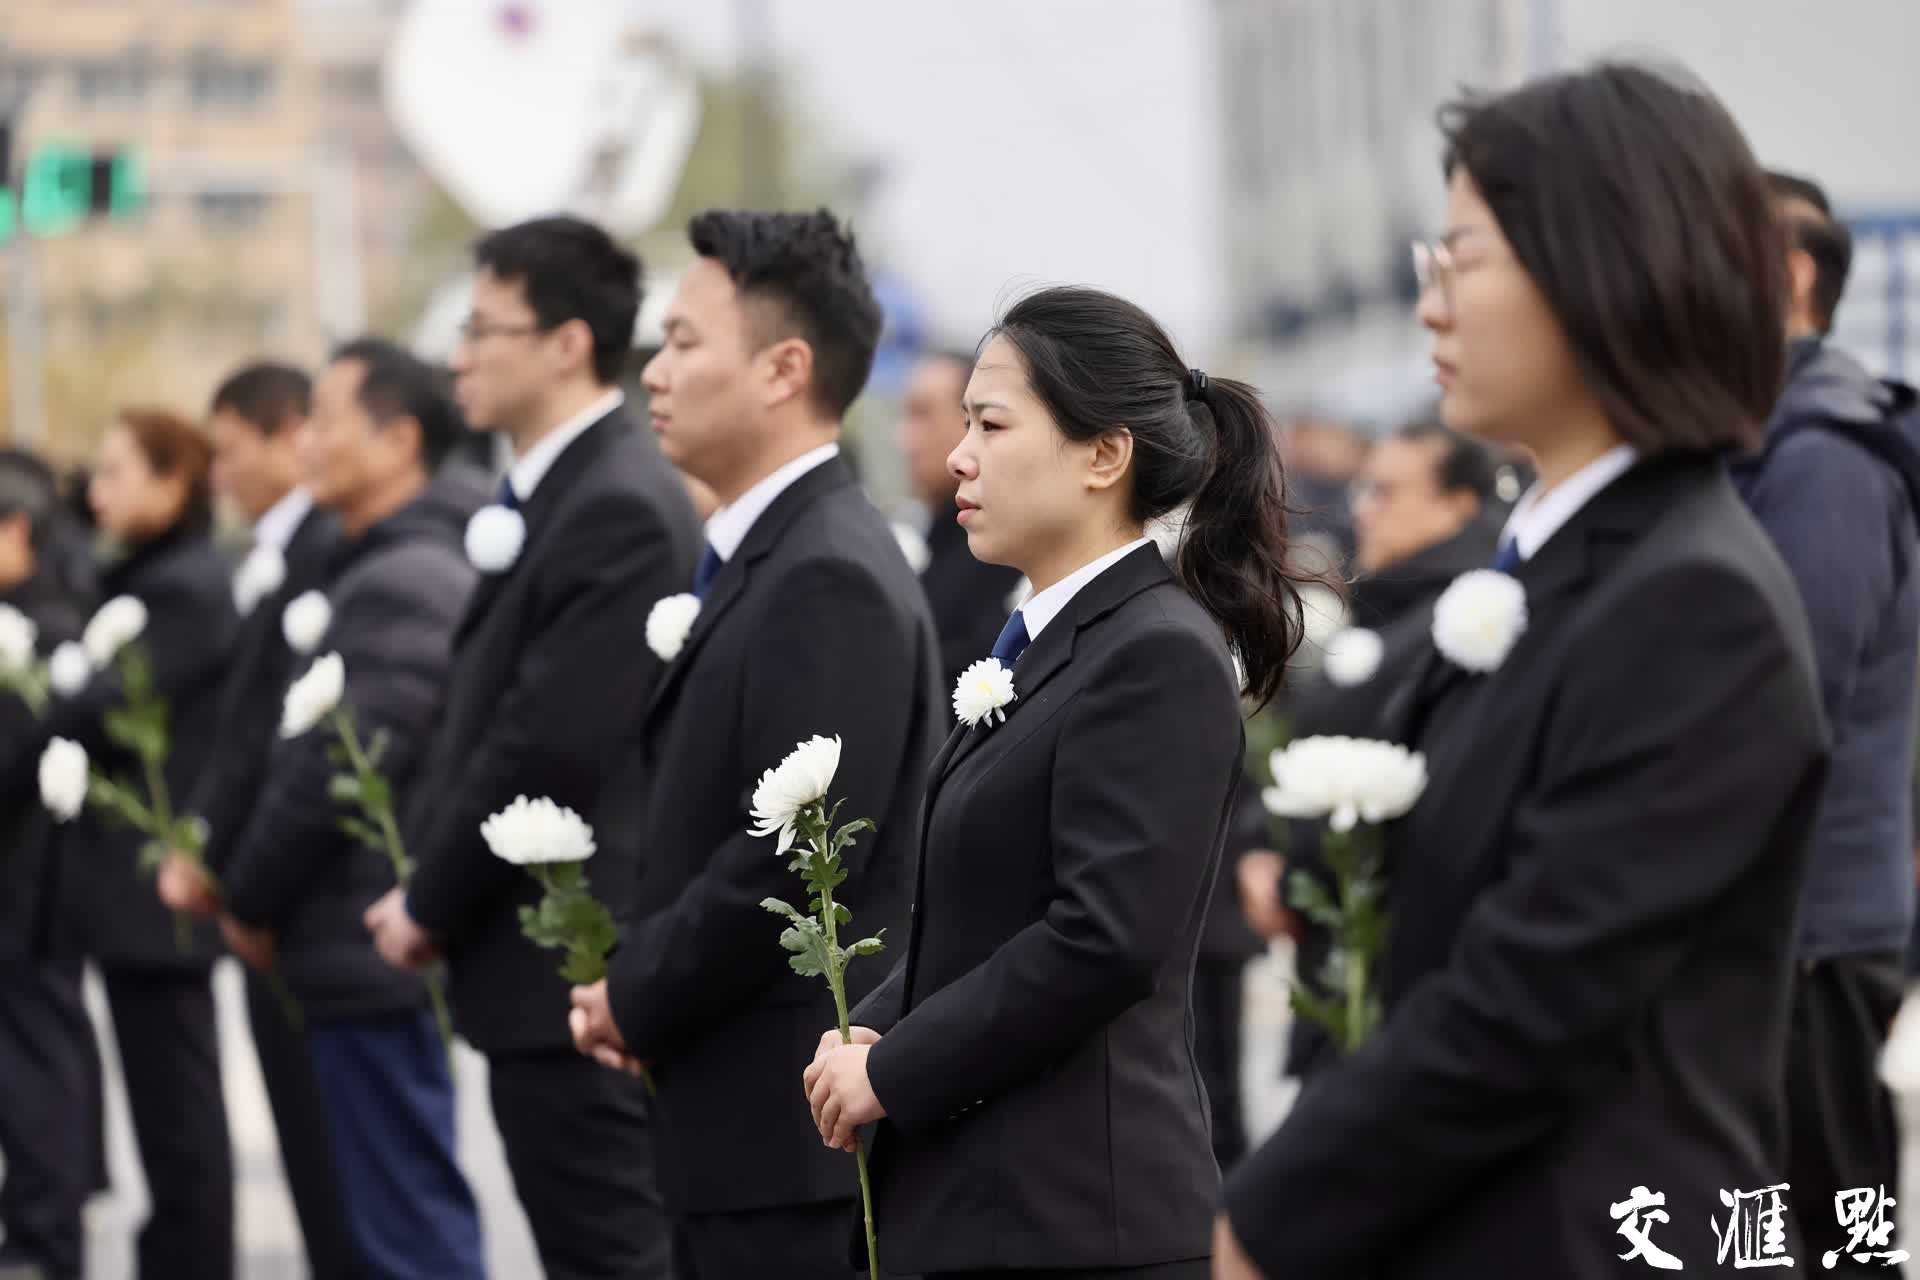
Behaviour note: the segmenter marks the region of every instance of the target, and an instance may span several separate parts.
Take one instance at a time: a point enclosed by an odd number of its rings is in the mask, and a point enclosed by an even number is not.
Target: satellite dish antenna
[[[630,31],[615,5],[577,0],[415,0],[396,32],[384,69],[384,99],[394,127],[422,164],[474,220],[493,227],[563,210],[592,218],[617,235],[632,236],[651,228],[671,201],[697,132],[701,106],[697,79],[683,58],[664,42]]]

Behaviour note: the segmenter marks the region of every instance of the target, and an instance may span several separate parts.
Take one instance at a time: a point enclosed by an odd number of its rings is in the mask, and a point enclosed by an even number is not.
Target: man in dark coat
[[[1818,186],[1801,178],[1772,175],[1776,208],[1789,233],[1788,381],[1770,420],[1763,449],[1734,472],[1744,498],[1791,570],[1806,608],[1834,748],[1799,919],[1799,949],[1788,1057],[1789,1163],[1783,1174],[1808,1241],[1829,1249],[1846,1241],[1848,1222],[1835,1220],[1834,1196],[1847,1190],[1895,1185],[1899,1145],[1891,1099],[1879,1080],[1877,1063],[1906,988],[1903,952],[1914,914],[1912,793],[1917,652],[1920,648],[1920,578],[1916,578],[1916,512],[1920,510],[1920,414],[1912,387],[1879,381],[1826,339],[1851,261],[1850,239]]]
[[[549,218],[506,228],[481,240],[471,314],[453,358],[455,393],[473,426],[509,435],[516,458],[495,502],[470,524],[466,548],[483,575],[455,633],[452,673],[441,721],[403,822],[415,864],[412,882],[378,899],[366,916],[382,956],[398,967],[421,968],[445,953],[456,1024],[488,1061],[492,1107],[516,1189],[550,1280],[666,1276],[672,1243],[655,1181],[645,1087],[575,1054],[568,1028],[568,985],[557,974],[560,958],[523,937],[518,912],[542,896],[534,877],[490,854],[479,828],[519,795],[549,798],[583,816],[602,839],[588,876],[616,911],[633,877],[633,841],[621,838],[617,808],[643,780],[619,771],[662,666],[645,644],[652,603],[687,588],[698,553],[698,532],[685,486],[625,411],[616,379],[632,338],[640,295],[640,263],[595,226],[572,218]]]
[[[1356,484],[1353,509],[1360,577],[1351,589],[1353,625],[1378,635],[1381,655],[1375,672],[1354,682],[1334,663],[1292,698],[1291,737],[1323,735],[1380,737],[1387,692],[1427,650],[1434,600],[1462,573],[1488,566],[1509,508],[1495,498],[1496,462],[1485,444],[1435,423],[1417,423],[1384,438],[1371,451]],[[1285,881],[1288,867],[1317,871],[1321,823],[1294,820],[1286,824],[1285,855],[1263,849],[1243,855],[1239,865],[1239,891],[1250,925],[1265,938],[1288,934],[1296,941],[1295,968],[1300,980],[1316,987],[1329,948],[1325,931],[1298,917],[1291,909]],[[1319,1026],[1296,1018],[1289,1031],[1286,1074],[1303,1079],[1333,1060],[1332,1043]]]
[[[769,841],[752,836],[747,806],[756,780],[811,736],[841,737],[843,748],[831,795],[878,825],[849,852],[843,894],[859,931],[903,937],[924,769],[947,722],[937,685],[938,646],[925,602],[892,534],[839,458],[839,420],[867,380],[880,318],[854,243],[829,215],[713,212],[696,217],[691,230],[698,261],[684,275],[666,320],[669,345],[646,368],[651,414],[668,456],[713,487],[725,505],[707,523],[707,549],[693,584],[700,612],[673,656],[645,720],[641,777],[649,787],[631,920],[605,983],[575,991],[579,1045],[614,1062],[655,1064],[662,1178],[687,1258],[701,1280],[844,1276],[857,1184],[851,1160],[822,1146],[794,1086],[835,1012],[824,982],[793,973],[765,898],[805,901],[802,885]],[[884,977],[883,964],[849,970],[850,1002]]]
[[[337,540],[337,521],[315,507],[301,483],[297,441],[310,409],[311,379],[298,368],[270,362],[243,367],[224,381],[213,397],[209,425],[214,448],[213,483],[252,525],[253,545],[234,578],[234,598],[242,619],[219,699],[221,738],[186,807],[207,822],[206,865],[222,877],[261,791],[267,758],[293,662],[280,621],[286,603],[323,584],[327,560]],[[344,1280],[360,1274],[346,1232],[306,1041],[262,975],[248,971],[246,989],[251,1036],[274,1119],[280,1156],[314,1280]],[[193,862],[176,856],[160,872],[162,900],[186,906],[199,890]]]
[[[451,1067],[419,976],[383,964],[361,922],[364,911],[395,882],[388,856],[346,834],[332,789],[334,728],[327,719],[301,726],[294,698],[269,753],[261,797],[232,853],[222,925],[230,948],[257,970],[276,966],[303,1012],[350,1239],[368,1275],[478,1278],[485,1274],[477,1209],[456,1160]],[[302,447],[315,504],[336,513],[344,534],[328,573],[331,620],[315,652],[344,664],[344,707],[364,747],[382,735],[388,743],[378,767],[397,796],[414,788],[444,692],[455,629],[476,576],[459,547],[466,521],[485,499],[485,479],[460,466],[432,479],[459,435],[459,416],[427,366],[387,342],[365,340],[342,347],[316,386],[314,414]]]

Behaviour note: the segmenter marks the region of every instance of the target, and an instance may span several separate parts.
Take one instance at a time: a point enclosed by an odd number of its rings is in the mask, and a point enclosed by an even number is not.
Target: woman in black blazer
[[[232,1169],[219,1068],[211,972],[219,941],[209,924],[197,924],[184,951],[150,877],[137,870],[142,836],[86,817],[64,842],[56,908],[64,945],[94,961],[103,976],[153,1208],[137,1249],[141,1276],[228,1276],[232,1267]],[[149,621],[139,641],[151,660],[157,692],[168,702],[171,752],[164,776],[175,805],[183,803],[216,745],[219,688],[238,626],[228,567],[211,541],[210,447],[197,425],[163,410],[127,409],[102,439],[88,493],[100,530],[125,550],[101,569],[101,599],[134,596],[146,606]],[[82,742],[98,768],[137,779],[138,763],[107,743],[101,719],[121,699],[118,675],[108,670],[73,697],[53,699],[46,732]]]
[[[1497,560],[1524,593],[1525,617],[1499,607],[1481,616],[1484,645],[1462,644],[1443,596],[1426,652],[1386,702],[1392,736],[1425,752],[1429,782],[1417,806],[1389,831],[1385,863],[1391,920],[1380,984],[1386,1018],[1377,1035],[1306,1088],[1279,1132],[1230,1178],[1215,1263],[1217,1277],[1604,1277],[1649,1267],[1714,1267],[1721,1232],[1766,1249],[1768,1189],[1784,1180],[1784,1069],[1795,917],[1824,766],[1823,730],[1802,604],[1783,566],[1729,484],[1723,454],[1756,446],[1784,370],[1784,241],[1775,227],[1765,180],[1731,118],[1707,93],[1632,66],[1604,65],[1449,109],[1447,232],[1422,253],[1422,302],[1449,426],[1531,451],[1541,479],[1512,513]],[[1809,1257],[1845,1241],[1834,1225],[1784,1217],[1778,1258]]]
[[[1089,289],[1045,289],[1016,304],[984,344],[966,391],[967,433],[952,455],[961,521],[977,558],[1022,569],[1036,588],[994,646],[1011,686],[965,675],[954,695],[960,722],[931,767],[911,933],[890,979],[856,1010],[856,1044],[827,1035],[805,1081],[823,1140],[850,1148],[854,1126],[880,1120],[872,1163],[879,1251],[885,1269],[937,1276],[1045,1274],[1163,1279],[1205,1276],[1217,1182],[1206,1101],[1191,1041],[1190,976],[1243,765],[1241,688],[1261,702],[1273,695],[1301,630],[1298,598],[1284,571],[1284,502],[1273,427],[1252,388],[1189,371],[1152,317],[1120,299]],[[1143,531],[1145,522],[1191,500],[1192,514],[1173,570]]]

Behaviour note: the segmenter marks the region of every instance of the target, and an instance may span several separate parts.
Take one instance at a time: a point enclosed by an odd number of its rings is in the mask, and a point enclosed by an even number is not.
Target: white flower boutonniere
[[[122,648],[139,638],[147,625],[148,615],[145,605],[135,597],[123,595],[110,600],[95,613],[83,632],[82,645],[94,667],[104,668],[111,664]]]
[[[285,558],[281,551],[269,544],[263,543],[254,547],[244,560],[234,580],[233,588],[236,607],[241,616],[250,615],[260,604],[284,585],[287,569]]]
[[[303,656],[311,655],[318,649],[331,623],[331,607],[325,595],[317,590],[309,590],[290,602],[283,612],[282,623],[284,639],[294,652]]]
[[[1474,570],[1457,577],[1440,596],[1434,608],[1432,635],[1436,646],[1445,658],[1470,671],[1482,674],[1494,671],[1503,663],[1529,624],[1524,586],[1513,576],[1491,570]]]
[[[39,765],[38,778],[42,801],[58,822],[66,823],[77,817],[85,802],[90,784],[89,758],[83,746],[68,739],[54,737],[44,750]]]
[[[956,717],[970,728],[1002,722],[1006,717],[1005,707],[1017,700],[1011,673],[997,658],[990,657],[976,662],[967,668],[958,679],[952,697]]]
[[[72,697],[84,689],[93,676],[94,668],[86,650],[79,641],[66,641],[56,647],[49,660],[49,681],[54,692],[63,697]]]
[[[37,625],[21,611],[12,605],[0,604],[0,666],[11,672],[24,672],[33,665],[38,632]]]
[[[467,524],[465,532],[465,550],[470,562],[483,573],[494,574],[505,572],[515,564],[523,548],[526,536],[525,520],[519,512],[498,504],[491,504],[478,510]]]
[[[646,641],[650,649],[664,661],[671,662],[680,654],[701,610],[702,603],[699,597],[690,593],[680,593],[657,600],[649,614],[646,624]]]
[[[1323,671],[1329,683],[1338,688],[1350,688],[1362,685],[1371,680],[1377,671],[1384,655],[1384,642],[1377,632],[1364,628],[1350,627],[1335,635],[1328,641],[1323,663]]]

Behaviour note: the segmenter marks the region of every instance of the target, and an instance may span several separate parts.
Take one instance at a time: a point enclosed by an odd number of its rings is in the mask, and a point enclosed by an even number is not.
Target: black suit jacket
[[[341,830],[342,809],[329,793],[330,780],[340,770],[329,757],[336,736],[325,722],[291,741],[272,734],[259,802],[235,848],[226,881],[228,911],[245,924],[270,927],[280,934],[279,963],[286,982],[312,1021],[369,1016],[423,1007],[426,992],[419,976],[393,969],[380,959],[361,921],[367,906],[394,884],[388,860]],[[363,747],[384,732],[388,745],[380,769],[398,797],[412,795],[437,718],[451,663],[452,638],[477,575],[461,547],[464,524],[481,501],[457,484],[436,486],[356,539],[343,539],[331,564],[329,592],[333,620],[316,653],[340,655],[347,676],[342,704],[350,709]]]
[[[1192,1047],[1190,986],[1206,904],[1242,777],[1243,731],[1234,671],[1221,631],[1173,579],[1155,547],[1142,547],[1088,583],[1018,658],[1012,673],[1017,697],[1004,724],[954,731],[930,771],[912,934],[904,959],[854,1018],[883,1034],[868,1060],[870,1079],[887,1115],[876,1134],[873,1172],[881,1262],[890,1273],[1002,1267],[1129,1267],[1207,1256],[1218,1183],[1205,1098]]]
[[[619,409],[572,441],[521,508],[528,532],[520,557],[506,572],[481,577],[456,634],[453,667],[441,725],[409,811],[408,844],[416,865],[407,901],[414,918],[441,941],[452,969],[450,996],[461,1032],[486,1054],[570,1049],[568,986],[556,973],[562,958],[523,939],[516,912],[541,896],[533,876],[491,855],[479,831],[483,821],[522,794],[571,807],[595,827],[600,847],[588,874],[619,909],[615,888],[631,881],[631,847],[611,825],[613,792],[636,781],[614,775],[620,751],[633,737],[661,666],[644,642],[646,617],[657,598],[686,589],[699,550],[698,530],[686,489],[653,442]]]
[[[902,943],[921,780],[941,727],[936,641],[923,598],[888,526],[836,458],[803,475],[773,501],[714,579],[694,629],[663,679],[647,716],[645,778],[649,793],[633,912],[608,982],[615,1019],[633,1052],[656,1064],[659,1173],[668,1201],[680,1212],[734,1211],[847,1197],[858,1193],[853,1161],[823,1147],[798,1090],[799,1077],[836,1017],[824,980],[794,975],[777,940],[784,926],[759,904],[770,896],[805,905],[804,887],[770,839],[749,835],[750,798],[759,777],[812,735],[841,736],[843,755],[830,795],[845,804],[840,819],[872,818],[878,831],[863,834],[849,855],[850,878],[839,892],[861,938],[886,928],[890,945]],[[850,991],[863,994],[884,975],[883,961],[868,959],[849,968]]]
[[[216,751],[198,782],[186,808],[208,822],[209,836],[204,855],[208,865],[223,877],[237,843],[260,796],[270,751],[280,722],[282,698],[294,672],[295,657],[284,638],[282,619],[287,604],[307,591],[325,586],[328,560],[339,537],[338,523],[330,513],[311,509],[298,526],[285,549],[286,577],[280,589],[262,599],[253,611],[241,619],[219,701],[220,733]]]
[[[0,693],[0,816],[7,837],[0,849],[0,882],[7,887],[0,894],[0,953],[44,955],[49,948],[53,889],[60,872],[60,851],[69,832],[52,821],[40,799],[37,786],[38,759],[46,738],[39,719],[18,696]],[[74,598],[43,571],[0,597],[37,625],[36,651],[43,659],[60,644],[79,637],[90,601]]]
[[[1009,597],[1022,577],[1017,569],[980,562],[969,549],[965,530],[955,520],[957,508],[950,506],[936,511],[926,537],[929,559],[919,578],[928,601],[941,650],[942,688],[949,691],[967,667],[989,655],[1011,610]]]
[[[150,657],[157,693],[168,703],[170,752],[164,776],[174,805],[182,806],[216,750],[221,687],[238,627],[228,565],[206,533],[175,530],[142,545],[103,572],[102,597],[133,596],[145,603],[149,621],[139,641]],[[106,826],[89,811],[63,841],[58,910],[64,943],[109,966],[164,969],[205,967],[218,952],[217,932],[206,921],[194,925],[192,946],[185,954],[177,947],[171,915],[160,903],[151,877],[138,871],[138,852],[146,838],[125,828]],[[42,732],[79,741],[100,768],[137,782],[140,776],[137,760],[108,744],[102,723],[106,711],[121,704],[122,688],[117,670],[109,669],[72,698],[54,698]]]
[[[1608,1210],[1640,1185],[1665,1194],[1670,1221],[1650,1224],[1653,1240],[1692,1268],[1710,1266],[1717,1249],[1708,1219],[1727,1220],[1718,1192],[1771,1186],[1784,1176],[1783,1080],[1795,914],[1824,767],[1823,729],[1805,622],[1790,578],[1713,459],[1673,458],[1644,462],[1592,500],[1521,568],[1531,622],[1501,669],[1475,678],[1432,653],[1388,716],[1398,736],[1425,751],[1431,780],[1419,805],[1389,833],[1391,930],[1382,983],[1388,1018],[1376,1039],[1307,1088],[1278,1134],[1234,1173],[1226,1197],[1237,1232],[1272,1276],[1485,1277],[1524,1263],[1563,1277],[1616,1276],[1628,1248]]]

